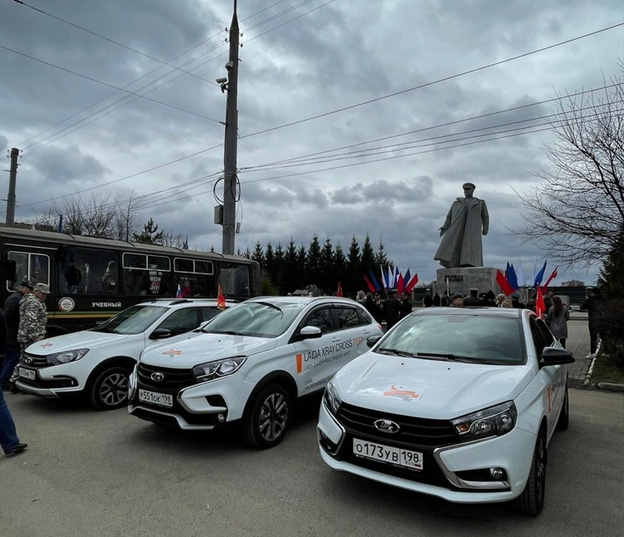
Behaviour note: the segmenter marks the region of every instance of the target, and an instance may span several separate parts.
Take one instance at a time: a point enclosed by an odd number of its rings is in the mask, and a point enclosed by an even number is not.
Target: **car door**
[[[546,394],[547,416],[549,431],[553,431],[556,424],[556,420],[565,395],[565,368],[560,365],[552,365],[541,368],[538,374],[544,376],[546,384]],[[537,356],[540,356],[544,347],[550,347],[558,344],[543,320],[533,316],[530,321],[531,325],[531,331],[536,350]]]
[[[297,340],[293,342],[296,358],[297,382],[300,395],[314,392],[323,388],[328,381],[339,368],[343,362],[343,358],[346,352],[343,336],[338,329],[336,318],[331,305],[327,304],[315,308],[306,314],[298,326],[297,331],[304,327],[309,326],[321,329],[321,337]]]

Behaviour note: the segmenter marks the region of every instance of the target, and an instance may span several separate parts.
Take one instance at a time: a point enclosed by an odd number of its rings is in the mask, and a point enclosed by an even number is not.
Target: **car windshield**
[[[92,331],[109,333],[126,334],[136,334],[141,333],[148,329],[154,322],[165,314],[169,309],[156,306],[133,306],[93,328]]]
[[[521,319],[478,315],[412,315],[406,319],[382,340],[375,351],[382,354],[426,359],[495,364],[523,364],[525,357]]]
[[[219,333],[270,338],[279,336],[285,332],[305,307],[305,304],[296,302],[288,303],[275,303],[268,301],[244,302],[226,310],[220,314],[201,330],[208,333]]]

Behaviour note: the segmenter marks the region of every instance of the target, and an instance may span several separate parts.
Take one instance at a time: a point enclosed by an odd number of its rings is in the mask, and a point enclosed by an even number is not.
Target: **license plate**
[[[18,377],[30,380],[35,380],[36,374],[37,373],[33,370],[27,369],[19,366]]]
[[[423,470],[423,453],[379,444],[354,438],[353,441],[353,454],[356,456],[389,464],[419,470]]]
[[[173,407],[173,399],[172,395],[153,392],[141,389],[138,390],[139,400],[145,402],[156,405],[166,407]]]

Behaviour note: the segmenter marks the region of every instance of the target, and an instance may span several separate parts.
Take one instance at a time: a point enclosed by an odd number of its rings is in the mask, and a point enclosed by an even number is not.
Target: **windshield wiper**
[[[223,334],[230,335],[235,335],[237,336],[242,334],[239,332],[228,330],[215,330],[203,329],[202,332],[205,333]]]
[[[385,354],[400,356],[407,357],[413,357],[418,356],[413,353],[408,352],[397,349],[389,348],[381,348],[376,351]]]
[[[277,310],[283,315],[283,313],[282,309],[275,305],[271,303],[262,301],[257,301],[256,303],[260,304],[273,308]]]
[[[416,353],[415,356],[421,358],[446,359],[444,360],[469,363],[472,362],[480,362],[474,358],[466,356],[452,354],[432,353],[426,352],[424,353]]]

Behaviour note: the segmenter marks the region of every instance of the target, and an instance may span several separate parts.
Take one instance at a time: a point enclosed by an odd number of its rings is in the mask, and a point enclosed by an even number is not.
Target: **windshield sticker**
[[[396,397],[408,401],[417,399],[421,396],[414,391],[410,390],[402,389],[402,386],[397,387],[393,385],[390,390],[383,392],[383,396]]]
[[[172,357],[174,356],[178,356],[182,354],[182,351],[173,348],[162,352],[161,354],[164,355],[168,355]]]

